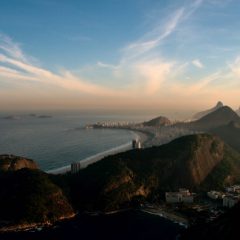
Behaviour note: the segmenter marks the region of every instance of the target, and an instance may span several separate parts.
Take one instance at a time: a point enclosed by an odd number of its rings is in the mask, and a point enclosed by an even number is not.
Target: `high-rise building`
[[[133,141],[132,139],[132,148],[135,149],[140,149],[141,147],[141,143],[138,139],[134,139]]]
[[[75,162],[71,164],[71,173],[74,174],[79,172],[81,168],[81,166],[80,162]]]

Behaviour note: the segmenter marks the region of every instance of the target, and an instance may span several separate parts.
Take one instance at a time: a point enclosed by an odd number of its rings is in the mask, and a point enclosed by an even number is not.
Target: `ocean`
[[[110,215],[90,216],[82,214],[73,219],[58,223],[53,227],[48,228],[33,232],[22,232],[0,233],[0,238],[3,240],[43,240],[50,240],[54,239],[63,240],[76,240],[80,239],[85,240],[97,240],[95,239],[111,240],[176,240],[178,235],[185,229],[179,225],[161,217],[150,214],[137,210],[130,210],[128,211],[122,212]]]
[[[136,134],[128,130],[98,129],[85,129],[84,126],[88,124],[105,121],[122,121],[126,120],[131,121],[141,121],[141,117],[137,118],[129,116],[109,116],[75,113],[57,113],[55,114],[51,114],[51,117],[32,114],[20,114],[15,116],[0,115],[0,154],[12,154],[29,158],[35,160],[43,171],[47,171],[63,167],[68,165],[76,161],[80,161],[105,151],[131,142],[132,138],[136,138]]]

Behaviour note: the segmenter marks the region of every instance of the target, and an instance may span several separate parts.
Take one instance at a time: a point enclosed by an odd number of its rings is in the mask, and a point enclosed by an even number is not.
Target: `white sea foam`
[[[131,149],[133,143],[129,142],[128,143],[118,146],[102,152],[89,157],[81,160],[79,162],[81,163],[81,167],[84,168],[91,164],[92,164],[102,159],[107,156],[115,154],[126,151]],[[70,171],[71,170],[71,166],[69,165],[63,167],[47,171],[46,171],[47,173],[56,174],[63,174]]]

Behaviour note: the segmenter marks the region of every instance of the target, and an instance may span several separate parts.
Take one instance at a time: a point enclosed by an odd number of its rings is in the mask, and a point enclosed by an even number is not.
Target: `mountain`
[[[210,113],[215,111],[220,108],[224,106],[222,102],[220,101],[215,105],[216,106],[212,108],[208,110],[207,110],[197,113],[196,114],[192,116],[191,121],[195,121],[205,116]]]
[[[171,121],[167,118],[163,116],[159,116],[159,117],[153,119],[149,121],[143,123],[144,126],[158,127],[170,125],[171,123]]]
[[[240,117],[240,106],[236,111],[236,112]]]
[[[64,218],[68,218],[74,215],[73,209],[64,195],[61,189],[51,181],[47,174],[42,172],[39,170],[34,170],[25,168],[17,171],[6,171],[0,173],[0,231],[26,228],[41,223],[55,222]]]
[[[225,142],[229,145],[236,150],[240,152],[240,118],[235,111],[233,111],[230,107],[226,106],[220,108],[213,112],[212,112],[198,120],[193,122],[176,124],[176,127],[177,126],[181,128],[185,128],[196,131],[202,131],[217,135],[218,136]]]
[[[68,218],[74,215],[74,209],[86,211],[94,211],[99,210],[106,211],[110,211],[133,206],[137,206],[141,201],[158,201],[163,198],[165,191],[174,191],[181,187],[188,188],[194,191],[206,191],[210,189],[217,189],[221,190],[225,186],[236,183],[240,178],[240,154],[236,152],[225,144],[220,138],[207,134],[196,134],[178,138],[167,144],[156,147],[141,149],[136,149],[106,157],[102,160],[87,167],[76,174],[64,175],[50,175],[36,169],[31,169],[25,168],[14,171],[0,171],[0,230],[7,229],[13,229],[32,226],[38,224],[53,222],[64,218]]]
[[[211,129],[225,125],[230,124],[228,123],[233,122],[240,123],[240,117],[236,114],[237,113],[230,108],[231,107],[225,106],[220,108],[215,111],[210,113],[196,121],[187,123],[180,123],[176,124],[176,126],[193,130],[200,131],[208,131]]]
[[[240,124],[232,121],[229,124],[221,126],[218,127],[210,130],[211,132],[212,133],[219,136],[220,137],[229,145],[235,149],[239,152],[240,152]]]
[[[38,167],[36,163],[33,160],[22,157],[20,157],[12,155],[0,155],[0,171],[16,171],[23,168],[36,169],[38,169]]]
[[[145,149],[133,150],[107,157],[83,170],[77,175],[73,176],[71,188],[72,198],[77,208],[89,209],[94,210],[98,209],[107,210],[115,210],[126,206],[142,199],[159,199],[164,192],[170,190],[176,190],[180,187],[184,187],[197,190],[222,189],[225,185],[233,183],[239,179],[240,175],[240,155],[225,144],[222,140],[217,137],[206,134],[197,134],[179,138],[165,145]]]
[[[193,239],[198,240],[202,239],[211,240],[217,239],[220,240],[227,240],[225,239],[232,240],[239,239],[239,233],[240,223],[239,219],[240,213],[240,203],[234,207],[224,214],[212,222],[206,224],[193,226],[189,229],[186,230],[179,239],[184,240],[189,240]]]

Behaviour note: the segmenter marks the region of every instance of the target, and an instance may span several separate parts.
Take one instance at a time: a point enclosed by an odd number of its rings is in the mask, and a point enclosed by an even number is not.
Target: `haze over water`
[[[121,130],[99,129],[84,129],[85,124],[94,123],[101,121],[107,121],[121,120],[121,117],[105,116],[88,116],[80,114],[68,114],[62,115],[58,114],[53,116],[52,118],[44,118],[32,117],[28,115],[20,115],[20,119],[0,119],[0,154],[13,154],[34,159],[39,165],[42,170],[49,170],[62,167],[70,164],[74,161],[78,161],[110,149],[130,142],[136,135],[129,131]],[[128,117],[132,121],[135,119]]]

